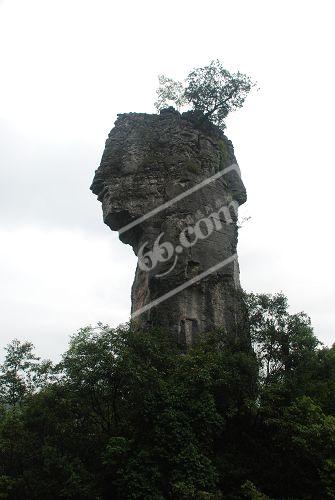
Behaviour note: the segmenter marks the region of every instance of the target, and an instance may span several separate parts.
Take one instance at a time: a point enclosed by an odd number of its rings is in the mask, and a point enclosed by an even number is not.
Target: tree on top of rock
[[[222,128],[225,128],[224,120],[230,112],[242,107],[249,91],[255,86],[250,77],[239,72],[233,74],[224,68],[219,60],[214,60],[207,66],[196,68],[191,71],[186,78],[184,83],[168,78],[163,75],[159,75],[159,87],[157,91],[158,98],[155,104],[155,106],[158,111],[173,104],[179,109],[182,107],[191,105],[191,109],[202,113],[207,117],[216,125]]]

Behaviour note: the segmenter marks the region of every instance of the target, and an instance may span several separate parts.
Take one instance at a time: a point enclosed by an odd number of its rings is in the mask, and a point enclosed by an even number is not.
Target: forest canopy
[[[272,295],[248,295],[248,302],[253,350],[229,338],[222,332],[201,335],[196,344],[185,352],[178,347],[171,336],[161,331],[134,332],[128,325],[114,329],[104,325],[83,328],[72,337],[60,363],[54,365],[37,357],[31,344],[15,340],[7,346],[0,374],[0,498],[31,499],[51,498],[108,499],[245,499],[335,498],[335,347],[323,347],[315,336],[307,314],[289,314],[287,300],[282,294]]]

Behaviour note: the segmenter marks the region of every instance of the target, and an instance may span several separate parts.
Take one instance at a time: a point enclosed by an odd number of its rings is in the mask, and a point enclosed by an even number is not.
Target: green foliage
[[[259,491],[252,482],[248,480],[242,485],[241,490],[244,499],[245,498],[246,498],[250,500],[269,500],[269,497],[268,497]]]
[[[0,367],[0,404],[5,406],[9,405],[14,407],[20,405],[28,395],[33,393],[47,383],[52,378],[52,369],[50,361],[41,361],[33,352],[33,345],[28,342],[22,343],[15,339],[5,348],[5,358],[4,362]]]
[[[127,326],[114,329],[101,324],[94,328],[83,328],[71,338],[69,347],[58,365],[45,364],[35,356],[31,344],[15,342],[9,345],[0,376],[2,403],[0,414],[0,498],[30,499],[51,498],[106,499],[245,499],[335,498],[335,414],[334,410],[335,348],[321,348],[313,333],[308,316],[303,314],[289,315],[286,297],[279,295],[252,295],[248,297],[252,338],[256,354],[218,332],[201,336],[196,344],[185,352],[178,348],[171,335],[158,331],[138,332]]]
[[[157,91],[157,101],[155,102],[155,106],[157,110],[163,109],[168,106],[170,102],[174,104],[178,110],[187,103],[186,99],[184,95],[184,89],[182,83],[174,80],[163,75],[158,76],[159,83],[159,87]]]
[[[222,128],[225,127],[224,121],[229,112],[233,111],[243,106],[246,96],[250,91],[254,84],[248,76],[239,72],[232,74],[222,66],[219,60],[213,60],[206,66],[193,69],[188,75],[184,83],[170,79],[161,74],[159,77],[159,87],[157,91],[158,100],[155,104],[158,111],[173,104],[178,108],[186,105],[191,106],[191,109],[202,114],[209,119],[215,124]]]
[[[257,295],[251,294],[247,297],[250,313],[251,338],[262,368],[261,374],[263,383],[273,382],[288,381],[291,376],[295,378],[314,355],[319,342],[314,335],[310,319],[305,313],[290,315],[288,311],[288,305],[286,297],[282,294],[272,296],[263,294]]]

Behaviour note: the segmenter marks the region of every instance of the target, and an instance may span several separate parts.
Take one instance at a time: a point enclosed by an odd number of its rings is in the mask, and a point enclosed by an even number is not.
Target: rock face
[[[132,113],[119,115],[114,127],[108,137],[100,165],[95,174],[91,189],[102,203],[104,221],[113,231],[119,231],[121,241],[132,246],[139,259],[132,289],[132,315],[141,326],[158,326],[168,330],[182,345],[194,343],[198,332],[224,328],[228,335],[236,338],[246,335],[246,314],[239,281],[239,271],[236,252],[237,242],[237,207],[246,201],[246,192],[237,170],[233,147],[222,131],[200,116],[191,112],[180,114],[171,107],[156,115]]]

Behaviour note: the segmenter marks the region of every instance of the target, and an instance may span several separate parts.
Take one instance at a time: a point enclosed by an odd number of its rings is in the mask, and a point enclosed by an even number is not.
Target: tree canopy
[[[58,365],[39,360],[34,354],[32,344],[15,341],[8,346],[0,373],[0,498],[31,499],[49,498],[104,499],[292,499],[335,498],[335,347],[325,348],[315,338],[308,315],[289,315],[286,297],[281,294],[273,296],[261,294],[247,296],[254,351],[219,332],[201,335],[196,344],[185,352],[180,350],[170,335],[161,331],[138,332],[127,326],[114,329],[102,324],[82,329],[71,338],[69,346]]]
[[[179,109],[184,106],[191,107],[192,110],[199,112],[210,119],[215,124],[222,128],[225,128],[225,119],[230,112],[242,107],[247,95],[255,84],[252,81],[250,77],[239,72],[232,74],[225,68],[219,60],[213,60],[206,66],[193,69],[188,75],[184,82],[176,81],[163,75],[159,75],[159,87],[157,91],[157,100],[155,104],[157,110],[160,110],[170,105],[174,105]]]

